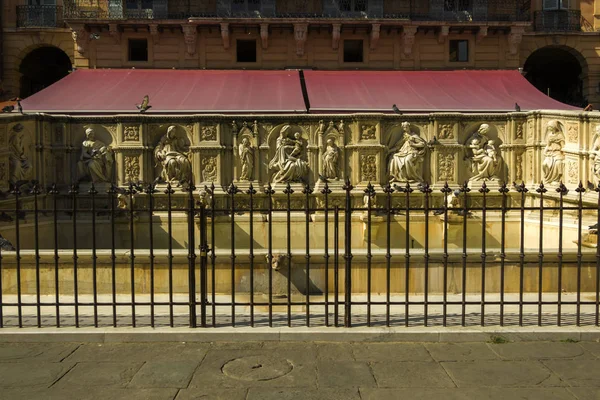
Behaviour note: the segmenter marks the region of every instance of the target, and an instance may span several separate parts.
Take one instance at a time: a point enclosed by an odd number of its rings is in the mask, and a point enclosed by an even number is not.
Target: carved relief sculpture
[[[253,180],[254,162],[254,149],[250,142],[246,137],[242,139],[242,143],[239,145],[238,152],[240,159],[241,171],[240,176],[240,180],[245,181],[249,181]]]
[[[561,124],[557,120],[552,120],[547,123],[546,134],[546,139],[547,143],[544,152],[544,159],[542,164],[543,182],[548,184],[562,181],[564,168],[564,155],[563,150],[565,143],[565,138],[561,128]]]
[[[208,157],[203,160],[202,165],[202,177],[204,182],[215,182],[217,179],[217,161],[216,157]]]
[[[167,132],[160,140],[154,151],[155,159],[163,167],[161,178],[166,182],[181,182],[191,180],[192,176],[192,171],[191,164],[187,155],[186,144],[184,139],[176,136],[176,126],[170,126],[167,130]]]
[[[487,138],[490,129],[488,124],[482,124],[476,133],[471,136],[467,142],[466,147],[466,155],[471,163],[471,169],[472,175],[469,181],[492,180],[497,179],[497,174],[499,163],[499,152],[494,141]]]
[[[339,180],[338,167],[339,157],[340,153],[340,149],[332,138],[328,138],[327,141],[327,146],[323,155],[323,169],[322,174],[324,178]]]
[[[363,125],[361,131],[361,139],[364,140],[371,140],[376,139],[376,130],[374,126],[367,126]]]
[[[368,181],[377,181],[377,157],[374,155],[361,155],[361,181],[365,182]]]
[[[85,130],[86,138],[82,144],[81,155],[77,165],[78,177],[80,181],[89,179],[94,183],[111,182],[113,173],[114,155],[112,149],[101,141],[95,138],[95,133],[93,128],[89,128]]]
[[[9,147],[10,151],[9,158],[9,168],[10,180],[14,183],[23,180],[29,180],[32,172],[32,166],[29,161],[23,141],[24,137],[23,131],[24,127],[20,124],[15,124],[12,129],[12,133],[9,139]]]
[[[124,128],[124,134],[123,132],[124,140],[125,141],[138,141],[139,139],[139,127],[133,126],[128,126]]]
[[[287,125],[281,129],[280,136],[277,138],[275,155],[268,165],[269,169],[273,169],[277,171],[273,177],[273,183],[292,182],[304,182],[308,171],[308,163],[300,158],[302,156],[303,148],[302,138],[299,133],[294,134],[294,140],[288,136],[291,131],[291,126]]]
[[[592,162],[591,171],[594,176],[600,181],[600,124],[596,125],[595,132],[595,139],[592,146],[590,153],[590,158]]]
[[[201,140],[204,141],[212,141],[216,140],[216,127],[214,126],[205,126],[201,127]]]
[[[450,124],[444,124],[439,126],[438,138],[443,139],[451,139],[454,137],[453,132],[453,126]]]
[[[438,180],[443,181],[450,181],[454,180],[454,153],[438,153]]]
[[[137,156],[125,156],[125,176],[127,182],[137,182],[139,179],[140,170],[139,157]]]
[[[388,157],[391,157],[388,166],[389,182],[423,182],[423,164],[424,158],[427,148],[426,142],[416,133],[412,133],[410,129],[411,125],[407,122],[402,122],[402,128],[403,134],[402,138],[388,153]]]

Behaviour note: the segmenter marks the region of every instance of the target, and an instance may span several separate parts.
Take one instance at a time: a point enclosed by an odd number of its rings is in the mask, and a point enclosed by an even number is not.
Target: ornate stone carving
[[[82,143],[80,159],[77,164],[78,176],[78,180],[90,180],[94,183],[108,182],[112,182],[114,158],[114,153],[111,148],[101,141],[95,138],[95,133],[93,128],[89,128],[85,130],[86,138]]]
[[[304,148],[304,143],[300,133],[296,132],[293,139],[289,137],[291,130],[291,125],[286,125],[281,129],[279,137],[277,138],[275,155],[269,163],[268,168],[276,171],[273,177],[273,183],[292,182],[304,182],[308,171],[308,163],[302,159]]]
[[[440,124],[438,128],[438,138],[441,139],[453,139],[454,137],[454,126],[451,124]]]
[[[552,120],[547,123],[546,132],[546,146],[544,150],[544,158],[542,166],[543,182],[547,184],[553,183],[557,183],[563,180],[564,166],[564,155],[563,150],[565,143],[565,138],[562,129],[562,124],[556,120]]]
[[[515,139],[523,139],[523,135],[524,125],[522,122],[516,122],[516,126]]]
[[[261,43],[263,49],[268,49],[269,26],[267,23],[264,23],[260,25],[260,29]]]
[[[377,172],[377,159],[376,155],[360,155],[360,163],[361,181],[364,182],[371,181],[369,182],[378,181]]]
[[[579,179],[579,169],[576,161],[569,161],[568,163],[567,174],[569,179],[569,183],[575,184],[578,183]]]
[[[7,170],[6,163],[4,162],[0,162],[0,181],[5,182],[7,179]]]
[[[596,179],[600,180],[600,124],[595,126],[595,130],[594,141],[590,153],[590,159],[592,162],[591,172],[596,178]]]
[[[124,128],[123,135],[123,140],[126,141],[139,141],[139,126],[127,126]]]
[[[125,156],[124,159],[125,174],[125,178],[126,182],[136,182],[139,180],[140,170],[139,156]]]
[[[440,181],[454,181],[454,173],[455,169],[454,164],[454,160],[455,156],[454,153],[444,152],[438,152],[438,179]]]
[[[327,139],[326,147],[324,153],[322,157],[323,163],[323,167],[322,174],[324,178],[329,179],[339,179],[339,168],[340,150],[332,137]]]
[[[160,140],[154,151],[154,154],[157,164],[162,165],[161,179],[166,182],[181,182],[191,180],[192,176],[192,169],[191,164],[188,158],[188,151],[183,134],[178,134],[176,126],[170,126],[167,130],[167,132]]]
[[[337,50],[339,49],[339,45],[341,33],[341,24],[332,24],[332,46],[333,50]]]
[[[412,132],[410,122],[402,122],[402,137],[395,146],[388,151],[388,175],[390,182],[423,182],[423,165],[424,159],[427,149],[427,143],[420,136],[417,132]]]
[[[213,156],[203,157],[202,164],[202,174],[203,182],[213,182],[217,181],[217,157]]]
[[[117,125],[105,125],[104,128],[108,130],[113,138],[116,138],[117,136]]]
[[[406,57],[412,57],[412,51],[415,41],[415,36],[417,32],[417,26],[404,26],[402,35],[403,41],[403,51]]]
[[[567,126],[567,138],[569,142],[576,143],[578,142],[579,130],[578,124],[576,123],[568,123]]]
[[[361,128],[361,140],[372,140],[376,139],[376,127],[371,125],[362,125]]]
[[[254,172],[254,148],[251,143],[248,137],[244,137],[238,147],[238,153],[240,161],[241,170],[239,179],[243,181],[252,181]]]
[[[521,182],[524,180],[523,175],[523,159],[524,153],[517,153],[516,157],[515,174],[515,181],[517,182]]]
[[[230,46],[229,23],[221,23],[220,26],[221,35],[222,39],[223,46],[225,50],[228,50]]]
[[[534,136],[534,122],[533,120],[529,120],[527,123],[527,138],[533,140]]]
[[[196,25],[186,24],[182,24],[182,27],[184,35],[184,40],[186,47],[186,52],[187,56],[191,57],[196,54],[197,30]]]
[[[304,23],[294,23],[294,36],[296,43],[296,53],[298,57],[304,57],[305,45],[307,39],[308,29],[308,24]]]
[[[381,24],[372,24],[371,26],[370,45],[370,49],[374,51],[377,47],[378,42],[380,37],[380,32]]]
[[[203,141],[215,141],[217,138],[217,131],[216,126],[212,125],[208,125],[210,126],[202,126],[200,132],[200,140]]]
[[[470,136],[465,145],[466,157],[471,161],[471,171],[472,175],[469,181],[494,180],[498,178],[497,175],[500,157],[499,150],[496,146],[495,142],[487,137],[490,128],[488,124],[482,124],[476,133]]]

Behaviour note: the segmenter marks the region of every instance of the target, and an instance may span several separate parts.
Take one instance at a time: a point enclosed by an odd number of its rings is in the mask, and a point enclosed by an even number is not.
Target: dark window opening
[[[231,6],[232,4],[232,12],[236,13],[243,12],[249,12],[260,11],[260,0],[233,0]]]
[[[354,62],[358,63],[363,62],[363,40],[344,40],[344,62],[349,63],[354,63]]]
[[[256,41],[254,40],[237,40],[237,62],[253,63],[257,61],[257,57],[256,52],[257,54]]]
[[[444,9],[445,11],[454,12],[470,12],[471,10],[471,1],[469,0],[445,0],[444,3]]]
[[[72,68],[70,58],[60,49],[53,47],[42,47],[34,50],[25,56],[19,67],[19,71],[21,75],[19,96],[23,98],[27,97],[47,87],[68,75]]]
[[[468,50],[469,45],[468,40],[450,40],[449,45],[449,62],[469,62],[469,48]]]
[[[366,12],[367,10],[367,1],[365,0],[339,0],[339,7],[340,11],[353,12]]]
[[[146,39],[129,39],[129,61],[148,61],[148,44]]]

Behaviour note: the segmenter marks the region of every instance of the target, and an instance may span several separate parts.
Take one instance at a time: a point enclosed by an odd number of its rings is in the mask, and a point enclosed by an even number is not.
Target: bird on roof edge
[[[16,249],[9,240],[5,239],[0,233],[0,249],[4,251],[16,251]]]
[[[136,106],[138,110],[142,113],[146,112],[146,111],[153,106],[149,105],[149,96],[147,95],[145,95],[141,104],[137,105]]]
[[[402,113],[396,105],[397,104],[393,104],[392,108],[395,113],[401,115],[402,115]]]
[[[517,103],[515,103],[515,111],[517,112],[521,112],[521,108],[519,104]]]

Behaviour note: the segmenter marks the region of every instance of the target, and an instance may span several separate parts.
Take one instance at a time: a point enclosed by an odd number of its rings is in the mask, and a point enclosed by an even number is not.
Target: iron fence
[[[55,28],[64,26],[63,15],[63,10],[61,6],[51,5],[17,5],[17,28]]]
[[[581,11],[577,10],[554,10],[552,11],[536,11],[534,17],[534,29],[537,31],[581,31],[582,20]]]
[[[243,190],[232,184],[228,188],[131,184],[125,188],[72,185],[68,190],[28,183],[2,194],[0,224],[4,238],[0,240],[0,327],[187,325],[191,327],[236,326],[324,326],[540,325],[600,325],[600,251],[597,245],[597,228],[600,223],[600,188],[579,186],[571,192],[562,184],[551,188],[504,184],[492,189],[484,184],[473,190],[466,184],[456,188],[389,184],[377,190],[370,184],[357,189],[347,180],[339,192],[321,181],[318,188],[292,184],[276,190],[269,185],[260,191],[250,184]]]

